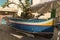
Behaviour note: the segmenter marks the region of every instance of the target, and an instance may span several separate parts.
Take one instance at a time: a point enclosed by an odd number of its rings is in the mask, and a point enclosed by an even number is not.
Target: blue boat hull
[[[25,22],[25,20],[23,21],[20,20],[20,21],[18,21],[14,19],[9,19],[10,21],[8,23],[8,25],[14,28],[25,31],[25,32],[31,32],[31,33],[40,33],[40,32],[54,32],[53,20],[48,20],[48,21],[46,21],[45,22],[43,21],[43,22],[32,22],[32,20],[31,21],[30,20],[28,22]],[[30,21],[30,22],[29,22]]]
[[[17,29],[22,30],[28,32],[38,33],[41,32],[53,32],[54,31],[54,27],[52,26],[39,26],[29,25],[19,24],[15,23],[11,23],[10,26]]]

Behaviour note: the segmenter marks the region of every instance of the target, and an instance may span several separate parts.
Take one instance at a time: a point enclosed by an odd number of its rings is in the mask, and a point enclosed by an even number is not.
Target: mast
[[[51,11],[51,18],[55,18],[56,16],[56,0],[52,3],[53,5]]]

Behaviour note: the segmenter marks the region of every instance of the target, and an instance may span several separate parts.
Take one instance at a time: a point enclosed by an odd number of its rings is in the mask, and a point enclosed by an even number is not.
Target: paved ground
[[[36,38],[32,38],[24,35],[24,34],[16,32],[16,31],[13,30],[15,29],[12,29],[9,27],[5,25],[0,25],[0,40],[50,40],[52,39],[48,39],[44,37],[38,36],[40,37],[37,36]]]

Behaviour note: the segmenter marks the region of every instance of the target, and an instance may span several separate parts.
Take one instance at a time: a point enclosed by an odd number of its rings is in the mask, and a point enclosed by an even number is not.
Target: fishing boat
[[[47,11],[50,11],[50,15],[48,15],[43,17],[42,15],[42,19],[35,19],[35,18],[32,18],[32,19],[23,19],[24,18],[12,17],[12,18],[11,17],[10,18],[9,17],[7,22],[8,26],[12,27],[12,28],[18,29],[18,30],[21,30],[25,32],[29,32],[29,33],[46,33],[47,32],[50,33],[50,32],[54,32],[54,22],[56,21],[54,19],[56,17],[55,15],[56,15],[56,10],[54,5],[55,3],[54,3],[55,1],[52,1],[52,2],[47,2],[48,3],[42,4],[41,6],[39,6],[39,9],[36,10],[36,9],[35,10],[33,9],[36,6],[32,7],[32,11],[37,11],[38,10],[38,12],[42,13],[42,14],[45,14],[45,16]],[[50,16],[50,18],[45,19],[44,17],[47,17]],[[48,5],[49,7],[46,6]],[[42,7],[44,5],[44,7]],[[44,9],[45,7],[46,9]],[[52,6],[51,6],[52,3]],[[39,4],[40,5],[40,4]],[[46,7],[47,7],[47,8]],[[40,9],[41,9],[41,10]],[[43,9],[43,10],[42,10]],[[40,10],[40,11],[39,11]],[[41,16],[40,16],[41,17]]]
[[[8,18],[8,23],[7,24],[11,27],[21,30],[26,32],[35,33],[46,32],[50,33],[48,32],[53,32],[54,30],[54,17],[56,17],[52,15],[54,14],[55,16],[55,12],[54,10],[51,14],[51,18],[47,19],[49,20],[45,19],[31,19],[27,20],[29,19],[16,18]],[[53,12],[54,12],[54,13],[53,14]]]
[[[49,33],[54,32],[55,22],[56,12],[57,14],[56,9],[57,7],[55,3],[58,3],[55,1],[50,1],[52,2],[48,2],[43,4],[39,4],[39,6],[37,5],[31,8],[33,12],[38,12],[39,13],[46,14],[47,11],[50,11],[51,15],[44,16],[40,16],[40,18],[42,17],[42,18],[43,19],[35,19],[36,18],[28,19],[24,19],[16,17],[14,17],[10,18],[12,17],[8,18],[7,25],[11,27],[22,31],[22,32],[35,33],[33,34],[38,33]],[[51,17],[46,19],[44,17],[48,17],[48,16],[52,16]],[[53,34],[55,35],[55,39],[56,38],[58,37],[54,34],[58,34],[58,33]],[[58,4],[58,6],[59,6],[59,5]]]

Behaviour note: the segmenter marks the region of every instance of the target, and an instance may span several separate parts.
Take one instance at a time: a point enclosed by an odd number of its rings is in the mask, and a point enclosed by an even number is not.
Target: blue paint
[[[10,18],[8,19],[18,22],[22,21],[20,22],[35,22],[33,23],[39,22],[43,22],[48,20],[45,19],[34,19],[28,20],[20,19],[12,18],[14,19]]]
[[[6,22],[3,18],[2,20],[2,24],[6,24]]]
[[[0,6],[1,6],[6,2],[8,1],[6,0],[0,0]]]
[[[10,26],[17,29],[22,30],[29,32],[53,32],[54,31],[54,27],[50,26],[40,26],[28,25],[19,24],[15,23],[12,23],[8,25]]]
[[[28,32],[36,32],[34,33],[43,32],[53,32],[54,31],[54,27],[52,25],[50,26],[43,26],[33,25],[29,25],[16,23],[9,22],[9,26],[13,27],[14,28]],[[27,20],[23,19],[19,18],[21,19],[15,18],[10,18],[8,19],[13,21],[20,22],[29,22],[27,23],[31,22],[35,22],[34,23],[38,22],[41,23],[39,22],[49,21],[45,19],[35,19]]]

